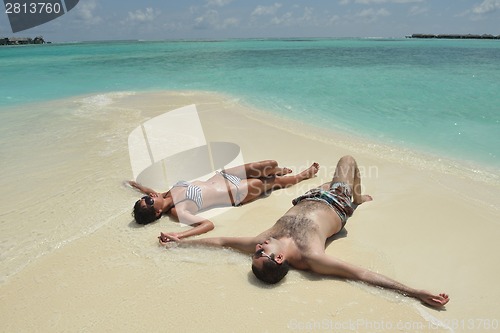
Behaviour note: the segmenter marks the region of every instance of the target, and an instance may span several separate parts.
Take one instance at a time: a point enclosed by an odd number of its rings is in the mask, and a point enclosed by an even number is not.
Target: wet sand
[[[90,145],[101,145],[100,154],[89,153],[89,165],[67,164],[88,181],[74,182],[79,186],[76,195],[63,188],[64,200],[58,201],[44,218],[50,230],[59,224],[66,226],[60,238],[39,255],[37,246],[21,255],[34,257],[15,273],[9,274],[0,286],[0,316],[5,332],[24,331],[160,331],[277,332],[294,331],[411,332],[486,331],[500,324],[496,306],[500,291],[495,282],[500,269],[492,262],[499,251],[500,226],[498,222],[500,185],[467,178],[463,174],[411,162],[392,148],[383,149],[378,145],[280,119],[240,103],[239,99],[202,92],[160,92],[114,96],[112,103],[104,103],[93,117],[106,117],[84,130],[98,137],[101,133],[114,134]],[[352,282],[292,270],[279,286],[264,286],[251,275],[249,256],[232,251],[201,248],[167,250],[158,246],[156,238],[160,231],[175,231],[184,228],[166,217],[151,225],[139,227],[133,223],[130,210],[139,195],[120,183],[132,176],[127,154],[127,135],[139,123],[169,110],[193,103],[197,106],[207,141],[230,141],[241,147],[245,161],[273,159],[297,172],[317,161],[322,166],[317,176],[290,189],[274,192],[268,197],[238,208],[232,208],[212,219],[217,227],[208,236],[247,236],[256,234],[272,225],[289,207],[293,198],[311,188],[330,180],[336,163],[341,156],[349,154],[356,158],[362,173],[365,192],[373,196],[375,200],[359,207],[341,235],[327,247],[327,253],[386,275],[412,287],[449,293],[451,300],[444,311],[437,311],[396,293]],[[12,223],[10,236],[36,243],[38,238],[29,231],[39,217],[30,214],[20,226],[14,226],[17,208],[3,215],[2,224]],[[30,200],[34,201],[58,182],[70,181],[75,173],[59,173],[58,178],[47,170],[48,176],[39,178],[40,187]],[[69,218],[81,223],[94,221],[71,236]],[[74,108],[78,103],[74,100],[60,102],[61,108]],[[106,155],[102,153],[103,141],[116,147]],[[66,207],[77,207],[78,214],[68,214]]]

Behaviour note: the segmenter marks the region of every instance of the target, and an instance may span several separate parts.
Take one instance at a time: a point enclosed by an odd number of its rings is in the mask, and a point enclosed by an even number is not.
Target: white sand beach
[[[487,332],[499,330],[498,302],[500,289],[496,284],[500,271],[495,259],[500,250],[499,236],[500,184],[473,178],[430,157],[310,127],[274,117],[264,111],[241,104],[237,98],[205,92],[173,92],[106,94],[48,103],[36,107],[59,111],[67,127],[64,131],[36,119],[39,127],[66,138],[63,142],[55,140],[48,147],[33,145],[40,155],[37,164],[26,163],[30,156],[21,154],[8,165],[1,210],[2,242],[9,250],[2,255],[3,279],[0,284],[0,318],[3,332],[116,332],[286,332],[290,331],[383,332]],[[189,104],[197,106],[207,141],[230,141],[241,147],[246,162],[273,158],[297,173],[315,161],[322,165],[318,175],[289,189],[274,192],[268,197],[214,217],[215,230],[203,236],[252,236],[269,227],[290,207],[292,199],[305,191],[330,180],[338,158],[349,153],[356,158],[361,170],[363,187],[375,200],[358,208],[339,237],[328,246],[327,253],[386,275],[412,287],[448,293],[451,299],[444,310],[439,311],[393,292],[351,282],[292,270],[278,286],[265,286],[256,280],[250,270],[250,257],[233,251],[201,248],[160,248],[156,238],[160,232],[181,230],[181,226],[166,217],[146,227],[136,226],[131,215],[132,206],[140,195],[121,183],[132,177],[127,148],[127,137],[131,130],[147,119]],[[87,101],[93,101],[95,108],[85,107]]]

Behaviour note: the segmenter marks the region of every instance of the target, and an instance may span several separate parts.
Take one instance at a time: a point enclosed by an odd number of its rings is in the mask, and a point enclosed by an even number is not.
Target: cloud
[[[330,16],[327,22],[327,25],[333,25],[341,21],[341,17],[337,15],[334,15]]]
[[[409,11],[410,15],[418,15],[426,13],[429,11],[429,8],[416,6],[412,6]]]
[[[194,24],[195,29],[203,30],[214,29],[224,29],[236,26],[239,24],[239,20],[235,18],[231,18],[221,19],[218,11],[213,9],[209,9],[203,14],[195,18],[195,26]]]
[[[274,17],[271,21],[272,24],[279,25],[285,24],[288,25],[292,25],[293,23],[293,14],[290,12],[288,12],[286,13],[280,17]]]
[[[393,3],[397,4],[416,3],[423,2],[423,0],[357,0],[354,2],[362,4],[378,4]]]
[[[102,18],[94,14],[95,9],[96,11],[97,5],[97,1],[93,0],[87,0],[89,1],[84,1],[80,2],[78,6],[75,7],[75,9],[76,15],[79,20],[83,21],[84,24],[93,25],[101,22]]]
[[[314,11],[313,8],[307,7],[304,8],[304,13],[301,19],[302,21],[306,21],[309,22],[314,20],[313,11]]]
[[[219,27],[223,29],[225,29],[226,28],[238,26],[240,21],[236,18],[228,18],[223,21],[221,26]]]
[[[206,6],[211,6],[222,7],[226,5],[227,5],[233,1],[234,0],[208,0],[206,4]]]
[[[500,9],[500,0],[484,0],[482,3],[477,5],[472,8],[465,11],[454,16],[461,18],[462,17],[468,17],[474,21],[481,20],[485,19],[486,15],[494,12]]]
[[[278,3],[273,4],[275,5],[269,6],[264,6],[260,5],[255,8],[251,15],[254,16],[270,15],[274,15],[278,9],[282,7],[282,4]]]
[[[128,21],[131,22],[136,22],[140,23],[145,22],[149,22],[154,21],[154,19],[158,16],[160,12],[156,12],[150,7],[149,7],[144,10],[139,9],[133,12],[128,12]]]
[[[219,19],[219,16],[218,11],[214,10],[209,10],[202,14],[202,15],[195,18],[195,28],[198,29],[208,29],[212,27],[216,26],[217,23]]]
[[[484,0],[482,3],[476,6],[472,9],[472,13],[480,15],[485,14],[487,14],[495,11],[500,8],[500,0]]]
[[[270,23],[274,25],[279,25],[292,26],[296,27],[298,26],[315,25],[316,21],[314,15],[313,16],[314,9],[310,7],[304,7],[303,12],[298,14],[302,16],[297,16],[292,12],[287,12],[279,17],[275,16],[272,18]],[[297,6],[293,8],[299,9]]]
[[[367,9],[363,10],[362,11],[356,14],[355,13],[355,17],[364,19],[368,22],[373,22],[377,20],[377,19],[381,17],[385,17],[390,15],[389,11],[383,8],[376,10],[372,8]]]
[[[369,4],[380,4],[393,3],[398,4],[415,3],[419,3],[425,1],[423,0],[340,0],[339,4],[344,5],[346,5],[353,2],[355,3],[368,5]]]
[[[286,7],[286,12],[283,3],[274,3],[273,5],[267,6],[260,5],[255,8],[251,14],[250,20],[250,24],[254,27],[273,29],[271,26],[291,27],[295,28],[302,27],[319,27],[322,20],[324,27],[334,21],[328,21],[328,17],[322,18],[317,16],[313,7],[303,6],[295,4]]]

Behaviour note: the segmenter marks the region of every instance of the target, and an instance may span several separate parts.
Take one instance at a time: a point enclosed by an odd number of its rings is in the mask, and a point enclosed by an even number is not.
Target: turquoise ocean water
[[[464,40],[368,39],[287,39],[283,40],[251,40],[83,43],[0,48],[0,113],[10,107],[86,94],[119,91],[178,90],[207,90],[237,96],[251,104],[280,115],[330,128],[344,130],[373,139],[437,154],[467,162],[473,162],[495,170],[500,169],[500,43],[496,41]],[[26,117],[26,112],[17,117]]]

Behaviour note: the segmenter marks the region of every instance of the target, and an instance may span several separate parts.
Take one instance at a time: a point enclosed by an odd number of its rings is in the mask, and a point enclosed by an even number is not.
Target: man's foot
[[[361,195],[361,199],[360,202],[353,202],[354,204],[358,206],[365,202],[370,201],[374,200],[373,199],[372,196],[368,195]]]
[[[304,180],[307,179],[311,178],[315,176],[319,170],[319,166],[320,167],[318,163],[314,162],[310,167],[303,171],[298,174],[297,176]]]

